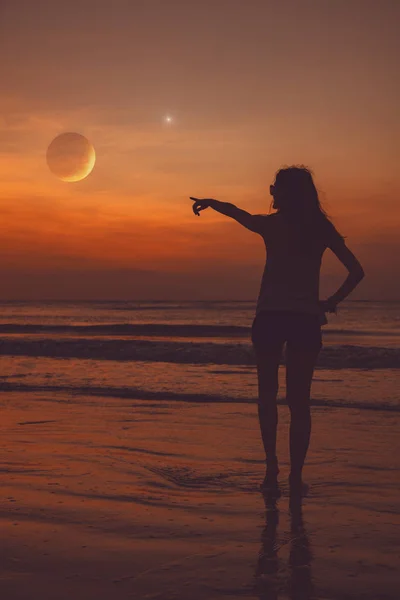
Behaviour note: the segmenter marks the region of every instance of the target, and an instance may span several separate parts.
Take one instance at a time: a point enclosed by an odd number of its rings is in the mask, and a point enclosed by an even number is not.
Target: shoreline
[[[238,397],[207,394],[202,393],[196,394],[170,392],[166,391],[159,392],[129,387],[114,388],[73,386],[46,386],[23,384],[10,384],[4,381],[0,386],[0,394],[16,394],[27,393],[35,395],[40,394],[44,396],[56,393],[64,396],[68,395],[70,398],[82,396],[107,399],[132,400],[181,402],[187,404],[208,404],[212,405],[219,404],[236,404],[257,405],[257,397]],[[378,412],[400,413],[400,404],[378,404],[368,401],[353,403],[331,399],[311,398],[311,408],[318,408],[352,410],[362,410]],[[277,400],[278,406],[287,406],[285,396],[281,395]]]

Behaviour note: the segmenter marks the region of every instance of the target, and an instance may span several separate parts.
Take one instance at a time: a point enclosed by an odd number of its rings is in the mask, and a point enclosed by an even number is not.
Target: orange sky
[[[254,213],[267,213],[271,202],[267,190],[276,170],[284,164],[303,163],[313,168],[324,205],[364,265],[367,276],[352,297],[389,299],[400,298],[399,270],[400,180],[398,165],[400,87],[398,73],[400,4],[389,0],[278,0],[205,0],[201,2],[146,0],[19,1],[1,0],[0,11],[1,86],[0,91],[0,249],[1,299],[27,298],[256,299],[265,254],[260,238],[210,210],[195,219],[188,196],[209,196],[234,203]],[[97,162],[91,175],[79,183],[64,183],[50,173],[45,160],[47,145],[64,130],[85,134],[96,148]],[[332,292],[345,273],[330,256],[325,257],[322,281],[323,293]],[[175,119],[168,127],[163,120],[168,113]]]

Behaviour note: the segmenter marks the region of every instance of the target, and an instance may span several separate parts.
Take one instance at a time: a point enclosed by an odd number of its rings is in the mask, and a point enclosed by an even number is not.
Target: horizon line
[[[133,302],[152,303],[176,303],[183,302],[224,303],[229,302],[236,303],[251,302],[256,304],[257,300],[256,298],[246,299],[234,299],[230,298],[224,299],[154,299],[149,298],[143,299],[111,299],[99,299],[93,298],[89,299],[69,298],[54,298],[30,299],[26,298],[2,299],[0,297],[0,304],[7,303],[27,302],[60,303],[66,302],[79,303],[119,303]],[[367,303],[372,302],[393,303],[400,302],[400,298],[394,299],[376,299],[370,298],[368,299],[347,299],[343,300],[343,303],[358,303],[363,302]]]

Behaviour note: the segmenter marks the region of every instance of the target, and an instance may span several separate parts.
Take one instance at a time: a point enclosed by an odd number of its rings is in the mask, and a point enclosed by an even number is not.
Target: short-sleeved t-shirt
[[[321,261],[325,249],[335,243],[343,243],[342,239],[332,224],[327,222],[322,235],[319,230],[315,236],[311,230],[307,232],[298,225],[290,224],[281,213],[277,213],[272,215],[268,215],[259,220],[260,226],[259,232],[264,239],[267,256],[257,303],[256,314],[265,311],[278,310],[321,315],[321,310],[319,306],[319,288]]]

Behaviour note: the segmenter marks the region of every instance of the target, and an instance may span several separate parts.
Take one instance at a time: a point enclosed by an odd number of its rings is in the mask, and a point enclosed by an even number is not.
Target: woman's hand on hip
[[[336,313],[337,311],[337,305],[329,299],[325,300],[320,300],[319,303],[320,309],[325,313]]]

